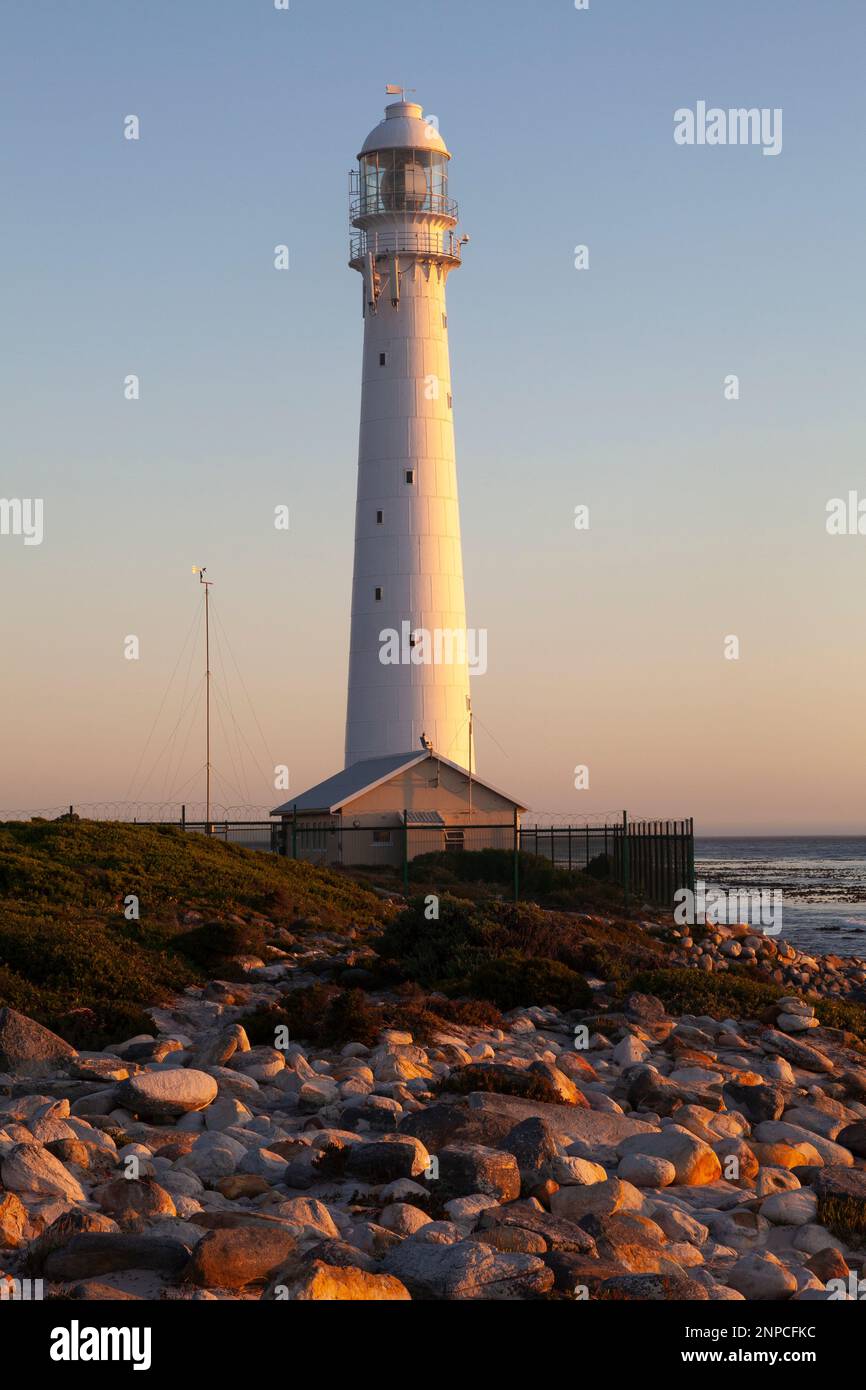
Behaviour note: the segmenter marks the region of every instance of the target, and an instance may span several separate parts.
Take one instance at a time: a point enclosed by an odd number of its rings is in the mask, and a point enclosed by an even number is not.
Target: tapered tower
[[[365,140],[352,181],[350,264],[363,278],[364,343],[345,763],[420,750],[423,738],[437,753],[467,768],[471,763],[466,619],[458,501],[446,297],[446,278],[461,262],[462,241],[456,237],[457,207],[448,192],[449,153],[433,119],[425,119],[420,105],[400,99],[386,108],[385,117]]]

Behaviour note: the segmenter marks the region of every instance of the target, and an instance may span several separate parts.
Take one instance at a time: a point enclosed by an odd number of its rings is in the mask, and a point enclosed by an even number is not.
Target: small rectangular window
[[[375,601],[381,601],[383,597],[383,591],[382,587],[376,587],[374,593],[375,591]]]
[[[414,470],[406,470],[405,475],[405,480],[408,485],[414,485]]]
[[[449,409],[451,409],[453,405],[453,398],[450,392],[447,395],[447,404]]]
[[[376,520],[377,524],[383,524],[384,514],[382,510],[378,510],[376,514]]]
[[[462,851],[464,848],[464,833],[462,829],[446,830],[445,835],[445,847],[446,851]]]
[[[442,317],[442,323],[443,327],[447,327],[447,314],[443,312]]]
[[[372,841],[374,845],[379,845],[390,846],[392,842],[391,830],[373,830],[372,835]]]
[[[379,357],[379,364],[381,368],[387,365],[387,352],[380,352]]]

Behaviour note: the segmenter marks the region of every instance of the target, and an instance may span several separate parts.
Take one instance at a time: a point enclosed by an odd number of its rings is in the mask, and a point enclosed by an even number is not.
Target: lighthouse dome
[[[385,117],[371,132],[365,141],[358,157],[371,152],[400,148],[412,148],[438,152],[451,158],[446,146],[433,120],[424,118],[422,105],[401,100],[386,106]]]

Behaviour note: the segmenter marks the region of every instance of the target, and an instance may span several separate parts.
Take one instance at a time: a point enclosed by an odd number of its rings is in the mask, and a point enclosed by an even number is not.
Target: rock
[[[97,1189],[92,1195],[104,1213],[115,1218],[122,1227],[157,1217],[172,1217],[177,1214],[174,1200],[167,1191],[150,1178],[145,1177],[137,1180],[116,1179]]]
[[[49,1224],[40,1236],[28,1246],[25,1258],[26,1268],[30,1274],[42,1275],[45,1260],[50,1253],[67,1245],[73,1236],[89,1232],[104,1233],[118,1232],[117,1223],[104,1215],[79,1208],[66,1210]]]
[[[379,1219],[381,1225],[401,1236],[408,1236],[414,1234],[420,1227],[429,1223],[431,1219],[427,1214],[418,1207],[407,1203],[392,1203],[383,1209]]]
[[[830,1279],[835,1278],[847,1281],[850,1269],[840,1250],[835,1247],[825,1247],[809,1257],[805,1263],[805,1268],[811,1271],[825,1285]]]
[[[486,1210],[499,1205],[496,1197],[481,1193],[477,1193],[449,1200],[444,1203],[444,1211],[449,1221],[462,1228],[463,1232],[467,1234],[473,1231],[480,1217]]]
[[[663,1232],[653,1220],[633,1211],[622,1210],[611,1214],[592,1213],[583,1218],[581,1224],[595,1240],[599,1258],[604,1261],[613,1262],[631,1273],[679,1273],[680,1267],[664,1248],[667,1242]]]
[[[497,1205],[482,1213],[478,1226],[478,1239],[486,1239],[483,1233],[497,1229],[518,1229],[542,1237],[548,1250],[590,1255],[596,1255],[595,1242],[582,1226],[570,1220],[537,1210],[532,1203],[524,1202],[515,1202],[502,1207]]]
[[[862,1159],[866,1159],[866,1120],[859,1120],[843,1128],[836,1136],[836,1142],[844,1148],[850,1150],[853,1154]]]
[[[316,1233],[325,1239],[339,1239],[339,1233],[327,1204],[315,1199],[306,1197],[296,1197],[280,1203],[276,1211],[279,1216],[302,1228],[307,1232]]]
[[[767,1029],[760,1037],[761,1044],[766,1050],[777,1053],[794,1065],[808,1071],[820,1072],[832,1075],[836,1070],[831,1060],[816,1048],[796,1040],[785,1033]]]
[[[785,1013],[780,1013],[777,1018],[777,1027],[785,1033],[797,1033],[810,1030],[819,1027],[819,1020],[801,1014]]]
[[[238,1024],[232,1024],[219,1029],[202,1039],[193,1052],[192,1063],[194,1067],[223,1066],[238,1052],[250,1052],[250,1044],[244,1028]]]
[[[755,1253],[742,1256],[728,1273],[724,1281],[750,1301],[773,1301],[788,1299],[797,1289],[797,1281],[794,1275],[772,1255]]]
[[[628,1034],[614,1047],[611,1059],[614,1065],[622,1069],[644,1061],[650,1053],[649,1047],[641,1040],[632,1034]]]
[[[701,1283],[683,1274],[665,1273],[635,1273],[605,1278],[600,1285],[600,1292],[604,1299],[622,1301],[707,1301],[710,1295]]]
[[[811,1145],[820,1155],[825,1164],[837,1166],[853,1166],[853,1157],[850,1151],[833,1142],[802,1127],[783,1121],[771,1122],[767,1121],[756,1126],[752,1137],[761,1143],[787,1143],[802,1150],[803,1145]]]
[[[24,1233],[28,1218],[27,1209],[16,1195],[11,1192],[0,1193],[0,1249],[12,1249],[20,1247],[24,1242]]]
[[[553,1064],[543,1061],[536,1061],[529,1066],[529,1075],[537,1075],[545,1079],[553,1089],[559,1102],[563,1104],[588,1108],[588,1103],[583,1093],[569,1076]]]
[[[551,1196],[551,1211],[554,1216],[561,1217],[576,1223],[582,1223],[583,1218],[591,1214],[608,1215],[623,1209],[640,1210],[644,1200],[640,1191],[629,1183],[615,1177],[605,1181],[586,1186],[569,1186],[561,1188]]]
[[[527,1189],[537,1183],[546,1172],[559,1151],[554,1132],[550,1125],[541,1117],[532,1117],[515,1125],[501,1142],[501,1147],[516,1158],[523,1188]]]
[[[696,1186],[715,1182],[721,1176],[721,1167],[718,1157],[711,1147],[689,1131],[675,1124],[655,1134],[633,1136],[622,1141],[618,1151],[622,1157],[634,1154],[642,1154],[667,1159],[675,1168],[677,1185]]]
[[[203,1110],[213,1102],[218,1092],[217,1080],[206,1072],[176,1067],[160,1071],[143,1072],[121,1083],[117,1089],[118,1103],[133,1114],[149,1119],[170,1119]]]
[[[607,1171],[602,1165],[575,1156],[563,1155],[554,1159],[550,1169],[557,1185],[587,1185],[606,1181],[608,1177]]]
[[[0,1161],[0,1176],[4,1187],[14,1192],[32,1193],[44,1196],[58,1196],[73,1202],[85,1201],[85,1193],[80,1184],[57,1158],[47,1151],[42,1145],[25,1143],[16,1146]]]
[[[580,1144],[584,1151],[577,1155],[599,1163],[615,1159],[617,1145],[628,1136],[655,1132],[656,1126],[625,1115],[605,1113],[578,1107],[564,1107],[507,1096],[475,1092],[468,1099],[469,1110],[493,1129],[497,1124],[505,1126],[500,1132],[503,1138],[516,1123],[534,1117],[544,1119],[556,1134],[565,1136],[575,1144]],[[430,1152],[438,1152],[435,1144]],[[496,1142],[488,1138],[488,1145]]]
[[[763,1217],[777,1225],[792,1226],[801,1226],[814,1221],[817,1213],[818,1200],[813,1191],[802,1189],[796,1191],[782,1192],[770,1196],[761,1204],[760,1213]]]
[[[502,1252],[482,1242],[468,1239],[445,1245],[424,1241],[415,1235],[388,1252],[384,1261],[385,1270],[401,1281],[415,1297],[439,1299],[513,1300],[547,1292],[553,1285],[554,1275],[537,1256]]]
[[[475,1144],[457,1144],[446,1146],[439,1154],[439,1184],[443,1193],[447,1193],[450,1198],[481,1194],[506,1203],[520,1197],[520,1176],[516,1158],[511,1153]]]
[[[267,1300],[284,1301],[408,1301],[412,1297],[400,1279],[385,1273],[370,1273],[360,1267],[329,1265],[319,1259],[303,1264],[296,1262],[277,1274],[263,1296]]]
[[[124,1269],[153,1270],[168,1274],[176,1274],[185,1267],[189,1259],[189,1248],[178,1240],[158,1237],[119,1233],[87,1233],[75,1235],[63,1246],[50,1252],[44,1262],[45,1278],[56,1281],[84,1279]]]
[[[410,1135],[383,1135],[377,1140],[351,1145],[347,1151],[345,1170],[347,1174],[374,1184],[382,1184],[403,1178],[414,1178],[424,1173],[430,1161],[430,1155],[420,1140]]]
[[[210,1230],[197,1244],[183,1274],[184,1280],[200,1287],[216,1287],[239,1289],[257,1281],[273,1277],[276,1272],[297,1249],[296,1235],[279,1225],[259,1224],[229,1229]]]
[[[15,1077],[35,1077],[48,1076],[65,1069],[77,1058],[77,1051],[55,1034],[28,1017],[8,1007],[2,1007],[0,1011],[0,1073],[7,1073]]]
[[[676,1182],[677,1172],[675,1165],[668,1159],[651,1155],[634,1153],[627,1155],[620,1161],[617,1171],[618,1177],[638,1188],[664,1188]]]
[[[785,1093],[781,1088],[764,1084],[754,1085],[743,1085],[733,1082],[729,1082],[724,1085],[722,1093],[729,1110],[739,1111],[754,1125],[766,1120],[773,1121],[781,1118],[785,1105]]]
[[[692,1216],[665,1202],[660,1201],[654,1204],[649,1214],[670,1241],[678,1243],[685,1241],[697,1246],[705,1244],[709,1239],[709,1229]]]
[[[849,1168],[845,1166],[831,1166],[825,1168],[817,1175],[814,1186],[818,1204],[818,1222],[849,1245],[856,1246],[866,1244],[866,1170]]]

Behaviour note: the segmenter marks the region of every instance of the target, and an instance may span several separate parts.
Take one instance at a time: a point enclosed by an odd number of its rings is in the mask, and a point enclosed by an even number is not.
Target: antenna
[[[473,715],[471,702],[471,698],[468,694],[466,697],[466,704],[468,712],[469,738],[469,783],[468,787],[469,805],[469,819],[471,822],[472,812],[472,765],[473,743]]]
[[[198,574],[200,584],[204,586],[205,611],[206,687],[206,834],[210,834],[211,770],[210,747],[210,709],[211,675],[209,663],[209,589],[214,582],[205,580],[206,567],[193,566],[192,574]]]

